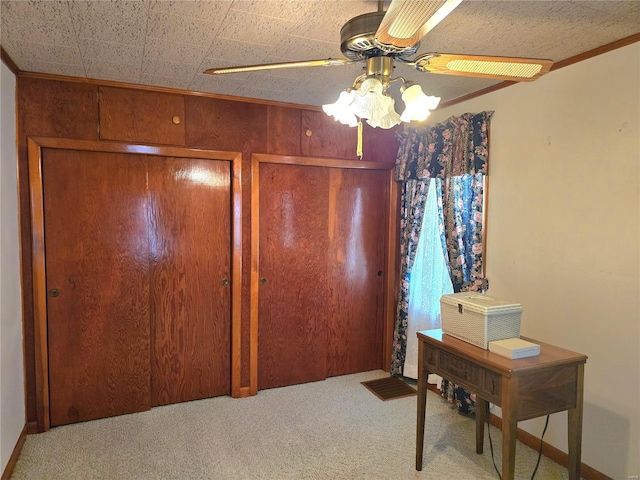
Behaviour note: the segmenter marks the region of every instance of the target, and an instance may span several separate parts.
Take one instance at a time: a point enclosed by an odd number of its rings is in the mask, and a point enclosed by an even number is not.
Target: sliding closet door
[[[330,296],[329,300],[327,377],[377,369],[382,368],[382,336],[383,326],[384,276],[386,237],[386,213],[388,209],[388,171],[339,168],[332,168],[330,172],[331,181],[329,195],[330,202],[329,229],[330,246],[329,271]]]
[[[152,405],[160,405],[216,396],[230,394],[230,306],[231,272],[230,255],[231,227],[230,162],[179,158],[154,157],[149,159],[151,313],[152,337],[151,367],[152,375]]]
[[[258,388],[262,389],[318,380],[326,378],[328,305],[330,293],[328,288],[327,273],[329,239],[328,235],[329,173],[327,168],[294,165],[262,163],[259,167],[259,227],[258,378]]]
[[[45,228],[50,404],[51,426],[59,425],[150,409],[148,229],[148,212],[146,182],[146,158],[132,155],[45,149],[43,156],[43,184]]]

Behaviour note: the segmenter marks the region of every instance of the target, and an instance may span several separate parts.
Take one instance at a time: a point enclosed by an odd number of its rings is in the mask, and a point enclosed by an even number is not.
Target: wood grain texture
[[[246,147],[257,147],[254,151],[266,151],[267,125],[267,107],[262,105],[209,98],[187,96],[185,100],[186,126],[186,146],[209,149],[223,150],[244,151]]]
[[[242,152],[242,171],[246,173],[242,177],[242,231],[250,231],[251,225],[250,177],[249,173],[251,166],[251,156],[253,152],[265,152],[267,148],[267,106],[262,104],[241,102],[198,96],[185,96],[186,124],[186,145],[196,148],[237,151]],[[242,252],[243,258],[249,261],[244,261],[242,267],[242,314],[241,327],[242,331],[241,348],[243,352],[250,352],[250,310],[249,305],[250,287],[250,257],[251,253],[250,236],[246,235],[243,239]],[[250,355],[243,355],[241,362],[241,386],[248,386],[251,380],[250,363]]]
[[[235,152],[178,147],[163,145],[139,144],[105,141],[84,140],[61,138],[32,136],[30,137],[38,146],[60,149],[68,149],[110,153],[120,153],[162,156],[172,156],[186,158],[221,160],[234,161],[238,157],[239,153]]]
[[[145,159],[123,155],[44,149],[43,167],[47,284],[47,290],[58,289],[59,297],[48,296],[48,342],[50,389],[50,410],[52,426],[150,409],[148,246],[148,221]]]
[[[72,84],[65,82],[47,81],[20,76],[17,80],[17,93],[19,124],[21,134],[19,140],[20,145],[26,146],[26,135],[35,135],[55,137],[94,140],[98,139],[99,108],[98,103],[98,87],[94,85]]]
[[[377,369],[381,368],[384,303],[386,226],[388,173],[384,170],[335,169],[329,169],[330,181],[328,196],[329,202],[329,218],[328,231],[329,241],[328,278],[330,291],[327,307],[329,313],[328,324],[328,342],[327,375],[332,376]]]
[[[151,303],[151,377],[152,405],[156,406],[222,395],[230,393],[230,300],[231,266],[230,262],[231,222],[231,178],[229,162],[189,159],[155,157],[148,162],[149,202],[150,227],[149,232]]]
[[[243,205],[242,198],[243,194],[242,183],[242,154],[238,154],[231,160],[232,218],[231,277],[231,396],[236,397],[242,396],[242,364],[243,354],[249,356],[242,348],[242,324],[243,298],[242,294],[243,284],[242,278],[243,260]]]
[[[183,96],[156,92],[143,92],[136,90],[101,86],[100,91],[100,135],[102,139],[151,143],[185,145],[184,100]],[[176,125],[172,120],[175,116],[180,120]]]
[[[26,408],[27,421],[36,422],[38,418],[36,385],[34,331],[34,315],[32,295],[33,290],[31,246],[30,195],[27,143],[27,136],[35,134],[54,137],[63,137],[85,139],[98,139],[98,118],[97,85],[70,84],[65,82],[24,77],[22,72],[17,78],[18,177],[21,247],[23,317]]]
[[[318,108],[268,102],[255,102],[221,96],[126,84],[21,72],[18,76],[18,117],[20,204],[24,298],[25,361],[27,402],[27,420],[32,423],[37,421],[34,331],[33,317],[31,247],[32,238],[29,199],[29,174],[27,160],[27,136],[39,137],[57,137],[62,141],[69,139],[88,141],[99,140],[98,125],[99,121],[98,92],[100,86],[135,91],[140,95],[149,94],[182,95],[185,103],[185,142],[194,150],[200,149],[241,152],[241,187],[243,199],[241,210],[241,230],[250,232],[252,216],[250,197],[250,160],[253,152],[268,152],[269,142],[278,144],[279,151],[294,158],[300,155],[301,129],[295,133],[288,131],[283,119],[288,116],[302,118],[302,111],[316,112],[321,120],[324,115]],[[252,329],[249,306],[251,265],[250,235],[244,235],[241,256],[245,261],[241,262],[242,274],[240,308],[236,308],[242,315],[240,327],[233,329],[242,347],[239,362],[241,366],[240,389],[247,388],[251,382],[251,355],[257,355],[257,345],[251,345]],[[180,149],[175,146],[146,145],[148,150],[140,150],[138,145],[129,144],[132,149],[125,152],[154,155],[180,156],[184,154],[165,150],[169,148]],[[327,132],[327,141],[339,144],[355,135],[353,129],[336,129],[337,123],[327,117],[331,129]],[[275,116],[281,119],[282,134],[296,138],[278,138],[279,133],[268,128],[270,107],[275,107]],[[93,144],[112,145],[116,142],[100,141]],[[365,132],[365,148],[372,136]],[[335,166],[336,159],[325,158],[331,165]],[[371,129],[372,134],[382,133],[380,129]],[[354,164],[372,163],[352,160]],[[121,116],[113,120],[128,121]],[[143,142],[139,137],[130,142]],[[67,148],[60,144],[52,148]],[[284,152],[289,147],[296,150]],[[193,157],[201,158],[194,151]]]
[[[348,159],[357,159],[356,151],[357,143],[357,128],[352,128],[335,121],[332,117],[327,116],[324,112],[301,111],[301,152],[302,156],[323,157],[339,158]],[[312,133],[309,137],[307,134],[308,130]]]
[[[258,388],[263,389],[324,379],[326,375],[328,302],[329,294],[327,273],[329,240],[328,235],[328,204],[329,176],[326,168],[271,164],[260,164],[260,203],[259,276],[268,282],[259,286],[259,315]]]
[[[372,128],[366,122],[363,126],[363,153],[362,160],[367,161],[372,161],[385,164],[390,168],[394,167],[399,146],[399,143],[395,136],[397,132],[401,132],[403,128],[403,123],[390,129]]]
[[[32,339],[33,357],[35,405],[35,418],[31,423],[35,423],[39,432],[48,431],[50,427],[49,404],[49,383],[47,339],[47,300],[45,254],[44,209],[42,167],[42,149],[30,138],[28,144],[30,184],[31,229],[32,233],[31,268],[32,291],[33,335]],[[26,382],[25,389],[29,393],[29,382]]]
[[[584,364],[587,356],[535,340],[524,338],[540,345],[539,356],[511,360],[445,334],[440,329],[418,332],[419,350],[419,373],[423,378],[418,378],[419,389],[424,387],[427,373],[434,373],[446,378],[451,378],[472,392],[476,392],[485,400],[489,399],[502,408],[502,479],[514,479],[517,422],[568,409],[569,479],[576,480],[580,479],[580,464]],[[420,455],[417,459],[417,468],[421,465],[421,440],[424,434],[419,431],[416,448]],[[482,451],[482,435],[478,434],[476,438],[478,452]],[[424,405],[418,404],[419,416],[423,411]],[[493,383],[499,379],[501,384],[498,390]],[[484,392],[492,392],[493,398],[485,396]]]
[[[36,79],[47,81],[62,81],[74,84],[82,84],[108,86],[118,88],[127,88],[141,91],[162,92],[166,93],[187,95],[195,97],[206,98],[231,101],[237,103],[247,103],[261,105],[270,105],[303,110],[322,111],[321,107],[309,105],[294,104],[294,103],[243,97],[196,91],[189,91],[181,89],[148,85],[144,85],[99,79],[68,76],[35,72],[20,72],[20,76],[25,78]]]
[[[300,155],[301,147],[301,112],[297,109],[274,106],[269,106],[267,112],[267,149],[266,153],[281,155]]]
[[[258,390],[258,360],[259,322],[259,293],[260,289],[259,278],[259,269],[260,265],[259,261],[260,217],[260,163],[254,154],[251,160],[251,226],[250,233],[251,249],[250,272],[250,287],[249,310],[250,319],[249,330],[249,343],[250,347],[249,366],[249,385],[247,388],[251,395],[256,395]]]
[[[384,170],[388,168],[386,164],[378,162],[346,159],[326,158],[320,157],[298,156],[281,155],[259,154],[253,154],[253,157],[262,163],[271,163],[297,165],[336,168],[363,169],[373,169]]]

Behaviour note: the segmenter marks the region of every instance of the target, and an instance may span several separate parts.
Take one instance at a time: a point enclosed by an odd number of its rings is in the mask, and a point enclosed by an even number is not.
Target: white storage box
[[[540,346],[531,342],[526,341],[519,338],[509,338],[511,339],[498,340],[489,342],[489,351],[511,359],[517,359],[540,355]]]
[[[497,340],[501,340],[520,336],[520,327],[522,311],[522,305],[473,292],[462,292],[454,294],[443,295],[440,300],[441,307],[442,327],[443,332],[484,349],[488,349],[488,342]]]

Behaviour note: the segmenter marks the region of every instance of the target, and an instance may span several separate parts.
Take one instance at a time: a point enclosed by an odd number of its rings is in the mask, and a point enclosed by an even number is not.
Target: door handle
[[[265,284],[267,283],[267,279],[266,277],[262,277],[260,280],[260,283],[264,285]]]
[[[59,295],[59,290],[55,289],[51,289],[49,292],[50,297],[58,297]]]
[[[227,286],[229,282],[227,278],[223,278],[221,281],[221,285],[226,286]]]

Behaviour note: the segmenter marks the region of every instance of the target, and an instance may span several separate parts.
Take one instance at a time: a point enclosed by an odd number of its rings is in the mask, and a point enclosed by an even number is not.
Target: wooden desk
[[[587,356],[523,337],[541,346],[540,356],[511,360],[445,334],[440,329],[417,332],[419,343],[418,384],[418,409],[416,455],[416,470],[422,470],[423,451],[428,374],[434,373],[454,382],[476,394],[476,453],[482,454],[487,401],[502,407],[502,437],[503,441],[502,464],[502,480],[514,479],[517,422],[561,411],[568,410],[569,478],[573,480],[580,480],[584,366]]]

